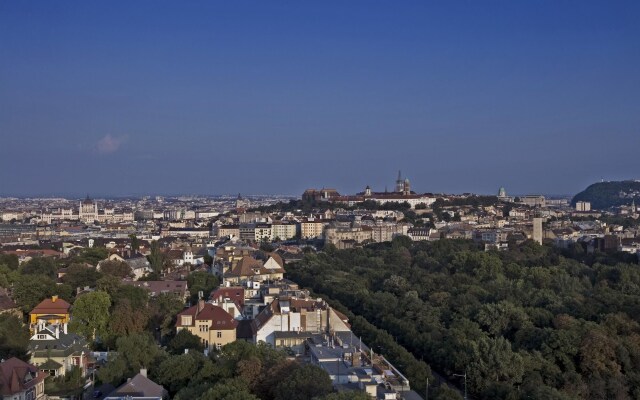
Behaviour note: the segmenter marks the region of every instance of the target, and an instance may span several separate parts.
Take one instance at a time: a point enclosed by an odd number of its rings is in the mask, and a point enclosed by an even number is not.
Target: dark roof
[[[166,396],[166,391],[163,386],[159,385],[140,373],[137,374],[137,375],[119,387],[113,392],[109,394],[108,398],[117,397],[123,397],[127,396],[138,397],[161,398]]]
[[[70,332],[64,333],[62,326],[50,325],[37,332],[35,336],[44,334],[54,338],[54,339],[31,339],[28,347],[30,352],[37,353],[47,353],[54,352],[62,355],[67,356],[76,352],[84,352],[89,353],[90,351],[89,347],[85,339],[81,336]],[[56,327],[58,330],[58,338],[55,339],[55,335]]]
[[[51,370],[57,370],[63,366],[59,363],[51,359],[48,359],[47,361],[43,363],[38,366],[38,369],[42,371]]]
[[[8,292],[5,288],[0,288],[0,312],[13,309],[17,307],[17,306],[10,296],[9,297]]]
[[[237,327],[236,332],[236,339],[244,339],[249,340],[253,338],[256,333],[250,320],[240,320]]]

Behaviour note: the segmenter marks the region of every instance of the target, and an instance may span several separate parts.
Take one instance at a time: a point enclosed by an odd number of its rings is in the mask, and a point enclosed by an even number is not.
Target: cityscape
[[[429,1],[277,2],[43,2],[0,2],[0,349],[0,400],[505,400],[640,399],[640,131],[640,27],[638,2],[433,2]]]

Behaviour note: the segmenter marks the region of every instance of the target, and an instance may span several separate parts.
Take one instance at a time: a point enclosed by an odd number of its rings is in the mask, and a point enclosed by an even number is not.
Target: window
[[[191,316],[183,315],[181,321],[183,326],[184,325],[191,325],[192,321]]]
[[[222,338],[222,332],[218,331],[216,334],[217,338]]]
[[[45,334],[38,334],[37,337],[37,339],[41,340],[45,340],[47,339],[47,335]]]

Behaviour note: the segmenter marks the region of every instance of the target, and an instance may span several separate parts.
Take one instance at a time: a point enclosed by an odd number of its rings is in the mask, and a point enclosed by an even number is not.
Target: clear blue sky
[[[359,191],[368,184],[378,191],[391,186],[400,168],[418,192],[493,193],[502,185],[511,193],[575,193],[602,177],[610,180],[640,177],[640,1],[350,1],[153,1],[0,1],[0,195],[56,194],[243,193],[299,194],[307,187],[334,187],[345,193]]]

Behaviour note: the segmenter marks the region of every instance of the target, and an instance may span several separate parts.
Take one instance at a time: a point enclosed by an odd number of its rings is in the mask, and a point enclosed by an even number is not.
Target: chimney
[[[58,297],[58,295],[53,295],[51,298],[54,303],[57,301]]]
[[[67,325],[66,321],[63,325],[63,332],[66,336],[67,332]]]
[[[146,378],[147,376],[147,369],[145,368],[141,368],[140,370],[140,374],[144,377]]]
[[[359,367],[362,365],[361,360],[361,352],[357,351],[354,351],[354,353],[352,353],[352,366],[355,367]]]
[[[202,311],[204,307],[205,303],[204,299],[200,298],[198,301],[198,307],[197,309],[198,313]]]
[[[59,324],[56,324],[55,327],[54,334],[56,339],[59,339],[60,328]]]

